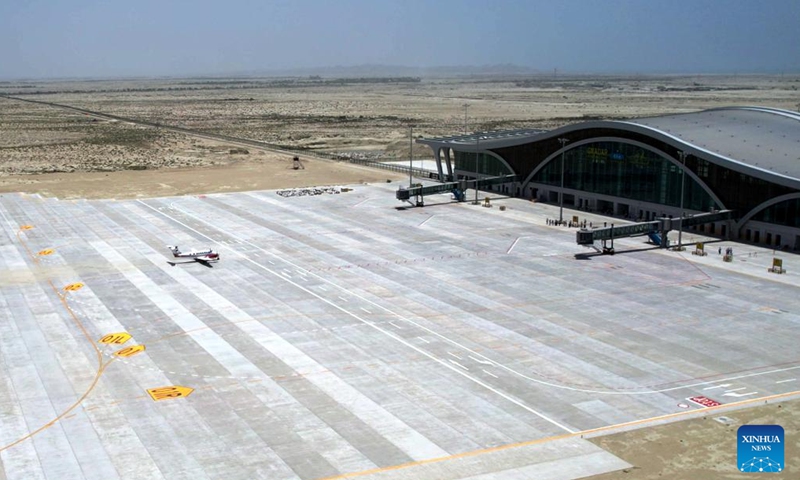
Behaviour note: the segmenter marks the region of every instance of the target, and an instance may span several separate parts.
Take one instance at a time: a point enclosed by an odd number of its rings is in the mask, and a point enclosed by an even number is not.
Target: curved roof
[[[627,122],[652,128],[668,134],[705,151],[755,167],[800,179],[800,114],[781,110],[755,107],[737,107],[713,109],[694,113],[635,119]]]
[[[800,113],[763,107],[726,107],[690,113],[633,119],[625,121],[591,121],[566,126],[552,131],[536,130],[518,130],[506,132],[484,132],[463,136],[417,140],[434,148],[449,147],[464,151],[484,150],[522,145],[563,135],[568,137],[570,132],[593,128],[610,128],[642,133],[664,141],[695,155],[705,158],[722,160],[741,172],[796,187],[800,186]]]

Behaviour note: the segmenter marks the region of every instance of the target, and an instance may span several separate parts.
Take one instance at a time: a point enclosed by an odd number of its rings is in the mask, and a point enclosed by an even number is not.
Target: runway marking
[[[736,389],[726,390],[726,393],[730,392],[734,392],[744,390],[748,388],[746,387],[741,387]]]
[[[795,378],[790,378],[792,379],[788,379],[774,382],[777,384],[785,383],[794,381],[797,379]]]
[[[73,321],[95,352],[97,360],[97,369],[91,383],[80,397],[52,420],[22,437],[4,446],[0,447],[0,452],[7,450],[33,437],[43,431],[51,427],[56,423],[70,415],[72,411],[82,404],[85,400],[96,387],[102,375],[110,364],[115,360],[112,358],[104,363],[102,353],[85,327],[66,301],[65,296],[60,293],[51,279],[46,280],[53,291],[59,299],[62,305],[67,311]],[[18,241],[22,244],[34,264],[38,264],[38,257],[34,256],[27,244],[20,236],[22,231],[32,229],[33,225],[23,225],[17,232]],[[12,223],[1,209],[0,212],[8,225],[13,229]]]
[[[363,307],[360,307],[361,310],[368,314],[372,313],[367,309]]]
[[[283,280],[323,302],[363,323],[415,351],[446,368],[464,377],[538,417],[568,432],[574,432],[574,430],[552,419],[528,406],[519,400],[464,372],[441,359],[391,332],[363,319],[356,314],[296,282],[289,279]],[[215,243],[220,244],[217,240],[193,228],[170,215],[156,209],[141,200],[136,201],[143,206],[165,217],[203,237]],[[173,206],[177,210],[211,228],[224,233],[234,238],[238,237],[192,214]],[[263,265],[256,262],[236,250],[229,249],[232,253],[275,276],[281,278],[276,272]],[[400,316],[388,309],[357,294],[351,292],[349,293],[362,300],[413,324],[419,325]],[[335,283],[310,272],[310,274],[324,282],[342,291],[346,291],[346,289]],[[271,256],[276,255],[244,239],[238,239],[242,242]],[[281,260],[297,268],[303,268],[285,259]],[[438,337],[448,338],[434,332]]]
[[[339,299],[345,302],[347,302],[347,299],[345,297],[339,296],[338,297]]]
[[[483,372],[495,378],[498,378],[498,376],[484,369],[482,369]]]
[[[175,398],[180,398],[189,396],[194,390],[193,388],[177,385],[179,386],[170,386],[147,389],[147,392],[154,401],[158,401]]]
[[[448,361],[457,366],[467,371],[470,369],[465,366],[454,360],[450,359],[448,359]]]
[[[416,337],[418,338],[422,341],[426,343],[426,344],[430,344],[431,342],[422,337]]]
[[[77,283],[71,283],[62,288],[65,292],[76,291],[80,290],[84,285],[84,284],[80,282],[75,282]]]
[[[500,363],[494,363],[497,367],[517,376],[538,384],[564,390],[607,395],[649,395],[693,388],[722,381],[729,381],[800,369],[800,365],[778,369],[735,376],[658,389],[626,391],[620,390],[605,390],[577,387],[542,380],[532,377]],[[312,272],[308,273],[321,281],[368,303],[457,347],[467,351],[488,361],[492,360],[472,349],[436,331],[424,326],[389,309]],[[212,241],[219,243],[211,237],[202,233],[171,216],[157,210],[141,200],[137,200],[137,202]],[[203,223],[208,227],[219,231],[227,235],[235,237],[235,235],[231,234],[191,213],[176,208],[175,209]],[[242,242],[247,244],[294,267],[305,269],[250,242],[242,239]],[[686,262],[707,279],[711,277],[691,262]],[[309,291],[314,296],[349,314],[353,314]],[[289,280],[284,280],[304,290],[303,287]],[[232,252],[254,263],[235,250]],[[262,265],[256,264],[267,271],[272,271]],[[475,383],[479,381],[470,377]],[[441,363],[437,358],[437,362]]]
[[[319,285],[318,288],[323,291],[327,291],[327,290],[323,285]]]
[[[513,249],[517,244],[522,237],[517,237],[509,248],[507,249],[506,254],[510,254]]]
[[[717,385],[709,387],[704,388],[703,390],[710,390],[720,388],[725,388],[730,386],[733,384],[719,384],[721,385]]]
[[[419,224],[418,223],[418,227],[421,227],[435,216],[436,215],[432,215]]]
[[[569,438],[583,438],[587,435],[591,435],[643,425],[650,423],[660,423],[667,419],[708,415],[708,411],[733,409],[757,402],[766,402],[783,398],[800,395],[800,390],[791,392],[753,399],[744,400],[702,409],[682,411],[664,415],[580,431],[537,439],[480,449],[442,457],[419,461],[415,461],[391,466],[376,468],[326,477],[318,480],[338,480],[376,474],[389,471],[400,470],[412,467],[462,458],[468,458],[494,452],[546,443]]]
[[[110,344],[121,345],[125,343],[133,337],[127,332],[120,332],[108,334],[99,339],[98,343],[106,344]]]
[[[448,351],[447,353],[452,356],[459,360],[463,360],[463,358],[453,353]]]
[[[391,321],[387,322],[390,324],[394,327],[398,329],[402,329],[402,327],[398,325]]]
[[[494,365],[494,362],[482,360],[474,357],[475,356],[469,355],[469,359],[470,358],[478,363],[485,365]]]
[[[759,393],[754,391],[755,392],[748,392],[740,394],[738,393],[724,393],[723,396],[729,396],[738,398],[741,397],[753,395]]]

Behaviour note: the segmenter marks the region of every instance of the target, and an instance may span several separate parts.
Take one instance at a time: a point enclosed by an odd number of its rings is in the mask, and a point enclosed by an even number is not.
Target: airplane
[[[168,245],[167,248],[169,248],[175,258],[184,258],[189,259],[188,261],[176,262],[170,261],[166,262],[173,266],[179,263],[190,263],[197,262],[203,264],[204,266],[211,267],[210,263],[217,263],[220,259],[220,255],[211,249],[199,250],[191,250],[187,252],[181,252],[178,246],[174,246]]]

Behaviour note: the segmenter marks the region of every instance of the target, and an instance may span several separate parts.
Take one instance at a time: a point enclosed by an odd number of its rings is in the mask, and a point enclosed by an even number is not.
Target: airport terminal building
[[[559,193],[563,192],[563,204],[571,208],[606,213],[630,219],[650,220],[663,215],[679,216],[682,208],[688,214],[720,209],[734,210],[735,221],[699,226],[704,233],[790,250],[800,250],[800,113],[764,107],[729,107],[691,113],[617,121],[589,121],[551,130],[517,130],[418,140],[433,149],[440,180],[449,180],[514,174],[520,181],[493,188],[507,194],[552,203],[559,203]]]

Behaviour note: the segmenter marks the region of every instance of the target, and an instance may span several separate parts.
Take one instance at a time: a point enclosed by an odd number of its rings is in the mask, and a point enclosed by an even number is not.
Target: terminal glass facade
[[[477,172],[484,176],[492,176],[509,175],[513,173],[505,164],[492,155],[480,153],[477,160],[478,166]],[[476,156],[474,152],[465,152],[455,151],[454,162],[454,169],[466,172],[476,172]]]
[[[793,199],[781,202],[764,209],[754,216],[753,220],[794,227],[800,227],[800,199]]]
[[[649,150],[628,143],[606,141],[585,144],[566,151],[564,155],[564,188],[676,207],[680,207],[681,177],[681,169],[669,160]],[[684,189],[684,208],[688,210],[707,211],[713,208],[719,208],[707,192],[690,176],[686,174]],[[543,184],[557,186],[561,186],[561,156],[557,156],[534,175],[533,182]]]

